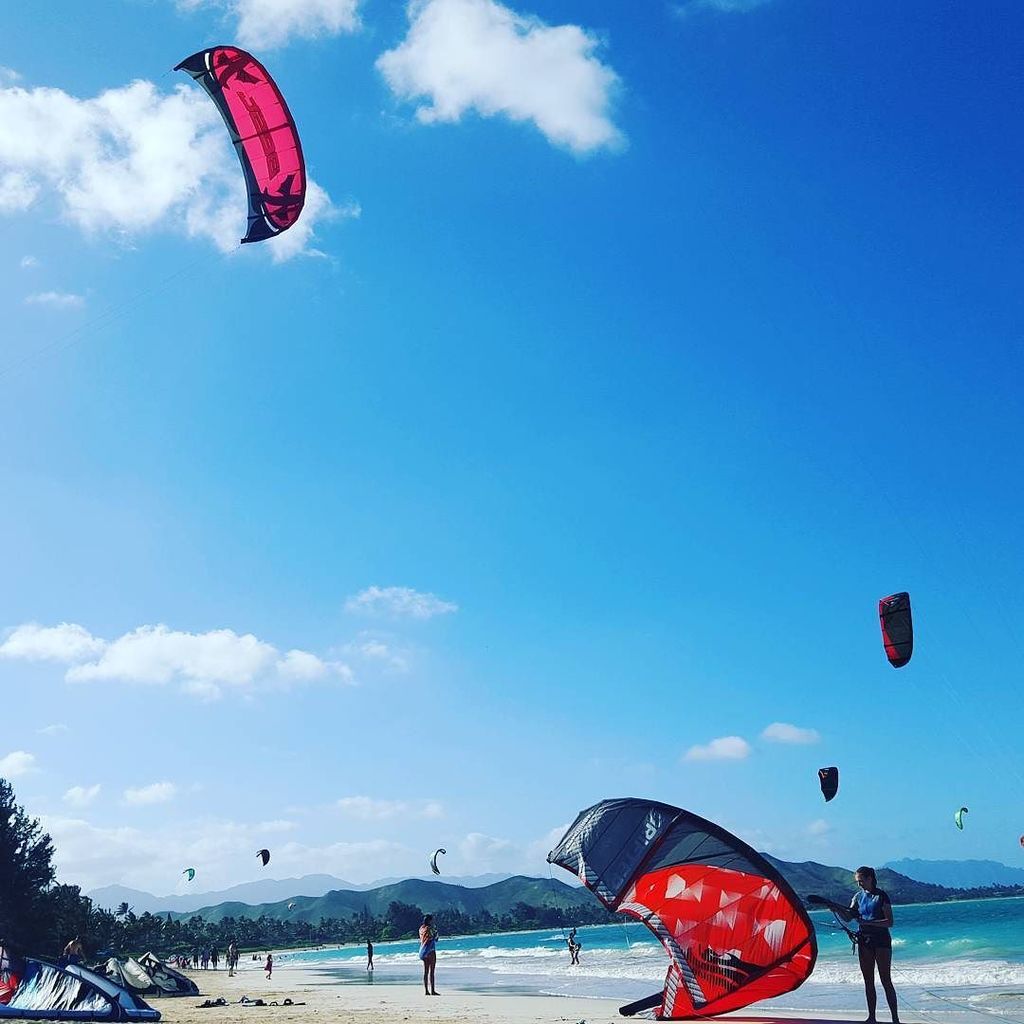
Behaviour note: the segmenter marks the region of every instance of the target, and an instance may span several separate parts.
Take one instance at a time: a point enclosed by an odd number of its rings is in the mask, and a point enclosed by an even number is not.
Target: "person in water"
[[[374,968],[373,961],[373,946],[372,941],[368,939],[367,944],[367,958],[368,956],[367,970],[372,972]]]
[[[868,1013],[867,1022],[873,1024],[876,1020],[877,993],[875,986],[875,968],[877,968],[894,1024],[899,1024],[897,998],[891,978],[892,948],[890,929],[893,924],[892,904],[888,895],[877,887],[876,871],[871,867],[862,865],[856,870],[855,879],[860,889],[851,900],[851,909],[856,910],[859,920],[858,941],[857,945],[859,964],[864,981]]]
[[[437,933],[433,926],[433,916],[428,914],[424,918],[419,930],[420,949],[418,955],[423,962],[423,975],[425,994],[430,995],[437,995],[435,985],[436,947]]]
[[[570,965],[579,965],[579,953],[581,946],[577,939],[577,930],[574,926],[570,932],[568,938],[567,943],[570,954]]]

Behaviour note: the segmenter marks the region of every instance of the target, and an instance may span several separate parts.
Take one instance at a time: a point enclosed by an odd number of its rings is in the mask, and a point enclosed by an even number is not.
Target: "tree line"
[[[232,940],[242,950],[394,940],[416,937],[425,910],[415,905],[393,900],[383,915],[372,915],[366,907],[349,918],[323,918],[316,924],[280,920],[265,914],[257,918],[229,917],[212,923],[197,915],[184,919],[147,912],[137,916],[126,903],[113,911],[95,906],[76,886],[58,883],[53,865],[54,847],[50,836],[16,802],[12,785],[0,777],[0,946],[6,942],[23,953],[56,957],[70,938],[80,936],[90,957],[137,954],[150,950],[162,955],[226,948]],[[533,906],[521,901],[505,913],[495,914],[485,909],[471,915],[456,909],[426,908],[434,917],[434,925],[444,936],[566,927],[612,922],[616,917],[599,904],[568,910],[559,907]]]

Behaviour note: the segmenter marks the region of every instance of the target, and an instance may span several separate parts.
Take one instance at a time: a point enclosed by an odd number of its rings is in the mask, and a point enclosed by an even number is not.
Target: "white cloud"
[[[4,66],[0,66],[0,82],[12,83],[20,80],[22,76],[15,70]]]
[[[245,225],[239,168],[216,108],[196,86],[183,84],[164,95],[152,83],[142,80],[84,99],[54,88],[0,87],[0,210],[26,209],[45,195],[56,203],[64,218],[86,232],[106,231],[128,235],[156,229],[182,229],[191,236],[207,238],[225,252],[235,249]],[[296,227],[276,239],[271,254],[277,261],[307,251],[316,223],[331,212],[329,197],[315,182],[309,182],[306,207]]]
[[[83,307],[85,303],[84,296],[72,293],[64,293],[53,291],[29,294],[23,301],[27,304],[46,306],[57,309],[74,309]]]
[[[36,759],[34,754],[19,750],[10,753],[0,759],[0,776],[10,779],[36,772]]]
[[[421,123],[456,122],[470,109],[484,116],[503,115],[516,122],[532,121],[548,140],[580,154],[619,144],[621,137],[610,117],[611,96],[620,79],[594,55],[601,45],[598,38],[577,25],[549,26],[534,16],[519,14],[493,0],[410,0],[406,8],[411,27],[401,45],[379,56],[376,64],[394,94],[403,100],[425,100],[415,111]]]
[[[359,641],[345,646],[345,652],[369,662],[381,665],[388,671],[399,673],[406,673],[410,668],[408,652],[398,650],[389,642],[382,638],[374,636],[364,636]]]
[[[372,586],[346,600],[345,609],[350,612],[384,616],[395,618],[411,618],[419,620],[426,620],[439,615],[453,613],[458,610],[458,605],[441,599],[431,593],[421,593],[407,587],[384,587]]]
[[[55,723],[41,728],[37,730],[38,734],[49,736],[54,736],[66,734],[70,732],[69,728],[66,724],[60,723]]]
[[[358,11],[361,0],[178,0],[178,7],[186,11],[205,6],[216,6],[224,9],[237,20],[234,36],[242,46],[263,50],[284,46],[293,38],[313,39],[358,31],[360,25]]]
[[[775,722],[766,727],[761,734],[762,738],[775,742],[793,744],[813,744],[820,741],[820,735],[815,729],[803,728],[787,723]]]
[[[724,760],[738,760],[747,758],[751,752],[751,748],[748,742],[739,736],[727,736],[714,739],[705,745],[696,745],[690,748],[683,757],[686,761]]]
[[[816,819],[808,824],[806,830],[809,835],[819,837],[823,836],[831,831],[832,827],[830,823],[824,819]]]
[[[677,14],[684,15],[691,11],[704,9],[717,11],[725,13],[743,13],[751,11],[771,1],[769,0],[683,0],[685,2],[674,4],[673,8]]]
[[[63,797],[64,801],[76,807],[85,807],[91,804],[99,794],[101,790],[100,783],[90,787],[76,786],[69,788],[65,793]]]
[[[177,788],[173,783],[164,781],[141,787],[125,789],[123,796],[124,802],[130,805],[149,805],[168,802],[174,799],[177,793]]]
[[[53,627],[44,627],[36,623],[23,624],[10,631],[0,647],[0,657],[33,661],[48,660],[63,662],[79,661],[100,653],[105,648],[105,642],[94,637],[80,625],[65,622]]]
[[[21,258],[19,266],[23,269],[31,269],[40,266],[40,261],[34,255],[26,255]]]
[[[338,799],[335,806],[346,815],[363,820],[389,820],[400,816],[430,819],[443,817],[443,805],[436,800],[414,801],[401,801],[376,799],[365,796],[352,796]]]
[[[524,862],[524,854],[522,846],[510,840],[475,832],[467,835],[458,845],[463,871],[468,874],[480,874],[490,872],[514,871],[521,870]]]
[[[114,681],[155,685],[178,684],[185,693],[207,700],[221,696],[225,687],[246,691],[263,686],[282,686],[314,680],[352,682],[352,670],[342,662],[321,660],[316,655],[295,649],[283,655],[272,645],[250,634],[240,635],[226,628],[199,634],[172,630],[164,625],[143,625],[111,642],[93,636],[81,625],[64,623],[55,627],[44,627],[33,623],[14,628],[0,647],[0,657],[29,660],[55,660],[71,666],[64,677],[71,682]]]
[[[23,211],[29,208],[39,196],[40,189],[30,176],[22,172],[9,170],[5,171],[0,168],[0,213],[9,213]]]
[[[342,663],[324,661],[314,654],[293,648],[277,661],[277,671],[283,678],[299,681],[313,681],[326,679],[332,676],[351,683],[353,677],[351,669]]]

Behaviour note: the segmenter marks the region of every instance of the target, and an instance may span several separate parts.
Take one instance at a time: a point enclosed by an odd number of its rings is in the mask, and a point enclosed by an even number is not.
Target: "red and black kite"
[[[242,243],[260,241],[281,233],[295,224],[303,207],[306,191],[305,165],[296,126],[281,92],[262,64],[246,51],[230,46],[216,46],[201,51],[183,60],[174,70],[185,70],[199,83],[218,107],[240,160],[248,192],[248,228]]]
[[[908,592],[900,592],[879,600],[879,615],[885,651],[890,664],[895,668],[900,668],[906,665],[911,659],[913,651],[913,629],[910,596]]]
[[[770,862],[736,837],[711,822],[673,806],[640,799],[607,799],[582,812],[547,859],[576,875],[610,909],[640,920],[656,935],[671,960],[663,990],[621,1008],[622,1015],[642,1014],[660,1019],[686,1019],[718,1015],[794,990],[809,977],[818,951],[813,926],[797,895]]]

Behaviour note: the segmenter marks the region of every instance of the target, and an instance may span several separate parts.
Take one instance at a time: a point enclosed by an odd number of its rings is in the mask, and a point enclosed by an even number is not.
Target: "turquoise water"
[[[894,979],[907,1015],[921,1019],[937,1011],[946,1019],[977,1020],[989,1014],[1024,1024],[1024,899],[1004,899],[894,907]],[[581,965],[571,967],[563,933],[557,929],[441,939],[438,946],[438,986],[572,996],[604,997],[626,1002],[658,991],[668,966],[665,952],[642,924],[582,927],[577,934],[582,944]],[[782,1009],[864,1011],[861,975],[846,935],[833,926],[830,913],[812,913],[818,935],[819,957],[813,976],[802,988],[768,1004]],[[282,955],[281,968],[293,963],[323,968],[325,980],[349,984],[417,984],[421,973],[415,941],[376,944],[373,979],[365,971],[365,947],[353,946]]]

